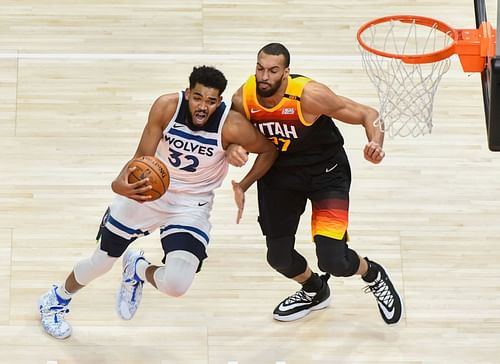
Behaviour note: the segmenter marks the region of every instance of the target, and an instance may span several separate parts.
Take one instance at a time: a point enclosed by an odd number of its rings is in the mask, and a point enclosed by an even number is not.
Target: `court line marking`
[[[215,54],[193,53],[46,53],[0,52],[0,59],[24,59],[47,60],[53,59],[60,60],[153,60],[188,61],[202,59],[205,61],[246,61],[255,59],[255,54],[251,53],[229,54]],[[361,61],[361,55],[302,55],[294,55],[293,59],[300,61],[325,61],[329,62],[348,61]]]
[[[227,364],[238,364],[238,362],[236,361],[228,361]],[[276,361],[275,364],[286,364],[286,362],[284,361]]]

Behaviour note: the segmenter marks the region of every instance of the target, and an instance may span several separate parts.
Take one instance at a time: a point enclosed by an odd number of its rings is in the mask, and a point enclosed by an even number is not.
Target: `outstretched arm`
[[[321,115],[326,115],[346,123],[362,125],[364,127],[368,142],[365,146],[364,151],[364,158],[373,163],[380,163],[385,155],[382,149],[384,138],[384,134],[379,125],[379,115],[376,110],[366,105],[358,103],[348,98],[337,95],[327,86],[311,80],[305,87],[301,100],[302,111],[306,120],[311,121],[315,120]]]

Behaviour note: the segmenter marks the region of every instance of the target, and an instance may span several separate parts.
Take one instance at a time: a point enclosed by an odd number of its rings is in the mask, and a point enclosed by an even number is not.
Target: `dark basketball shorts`
[[[349,162],[345,152],[342,148],[337,154],[329,159],[313,165],[301,166],[273,167],[258,183],[259,221],[263,234],[271,238],[295,235],[301,216],[305,210],[307,200],[311,200],[312,206],[311,232],[313,240],[316,235],[324,236],[339,240],[343,240],[346,236],[348,223],[349,195],[351,180],[351,172]]]

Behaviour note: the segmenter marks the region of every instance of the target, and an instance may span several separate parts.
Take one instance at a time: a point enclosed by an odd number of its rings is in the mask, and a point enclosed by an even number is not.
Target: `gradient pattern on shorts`
[[[339,240],[343,239],[346,233],[348,224],[348,213],[349,201],[345,199],[333,198],[329,198],[319,201],[313,201],[312,206],[312,234],[313,240],[316,235],[323,236]]]

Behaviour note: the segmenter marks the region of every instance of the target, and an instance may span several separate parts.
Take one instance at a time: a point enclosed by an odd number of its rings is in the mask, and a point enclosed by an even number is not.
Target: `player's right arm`
[[[160,96],[153,104],[150,110],[147,123],[144,129],[139,143],[133,158],[149,155],[154,156],[158,145],[163,135],[163,131],[175,112],[178,100],[178,94],[174,93]],[[128,168],[130,160],[120,172],[111,185],[113,192],[140,202],[148,201],[151,197],[146,193],[152,188],[147,178],[143,179],[132,184],[128,183],[128,176],[134,171],[135,167]]]
[[[365,146],[364,151],[364,156],[366,160],[376,164],[381,162],[385,155],[383,149],[384,134],[380,128],[376,125],[375,121],[381,122],[377,111],[369,106],[356,102],[350,99],[336,94],[327,86],[318,82],[312,81],[307,83],[303,91],[300,102],[303,116],[308,121],[313,122],[321,115],[326,115],[337,120],[350,124],[363,125],[368,142]]]

